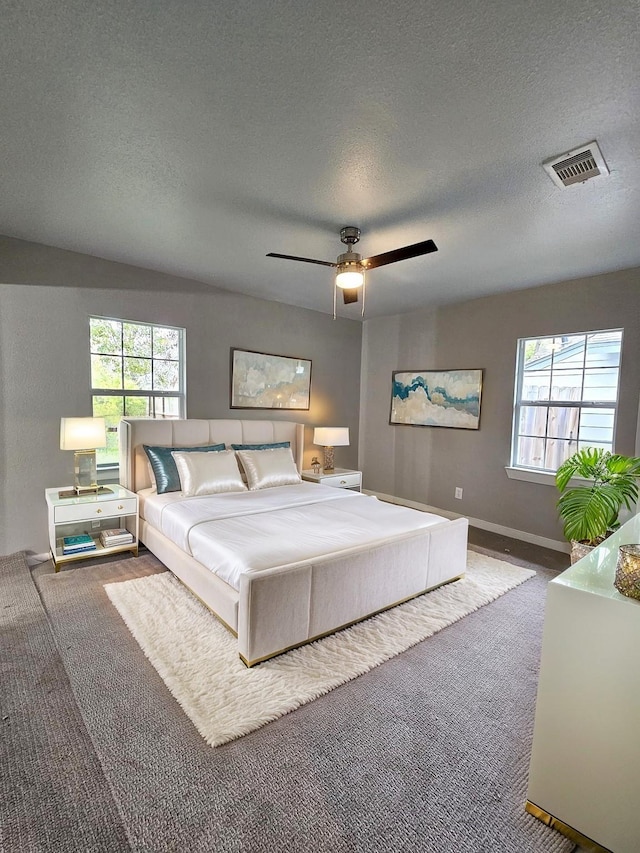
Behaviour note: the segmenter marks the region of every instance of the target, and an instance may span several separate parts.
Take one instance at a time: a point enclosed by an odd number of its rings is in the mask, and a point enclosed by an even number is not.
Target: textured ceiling
[[[432,237],[439,252],[369,272],[366,316],[377,316],[585,275],[640,265],[640,4],[635,0],[445,0],[356,0],[349,2],[270,0],[4,0],[0,33],[2,64],[0,233],[179,275],[243,293],[330,312],[332,291],[329,268],[266,258],[269,251],[332,260],[342,251],[338,229],[351,223],[363,229],[359,249],[365,257]],[[595,139],[599,142],[612,175],[560,191],[541,168],[542,161]],[[359,318],[359,306],[340,306],[340,315]]]

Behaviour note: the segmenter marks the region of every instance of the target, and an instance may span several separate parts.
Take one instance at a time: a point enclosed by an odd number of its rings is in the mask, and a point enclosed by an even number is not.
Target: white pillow
[[[195,496],[233,492],[246,491],[247,487],[243,482],[233,450],[213,452],[185,452],[175,451],[171,454],[175,462],[180,480],[182,495],[187,496]]]
[[[273,448],[275,449],[236,451],[246,474],[249,490],[257,490],[271,487],[294,484],[301,482],[301,477],[296,467],[290,448]]]

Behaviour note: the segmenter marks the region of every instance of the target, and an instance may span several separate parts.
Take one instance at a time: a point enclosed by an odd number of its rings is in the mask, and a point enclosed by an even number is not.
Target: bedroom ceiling
[[[4,4],[0,40],[2,53],[0,233],[199,280],[210,285],[331,313],[331,269],[264,257],[269,251],[333,261],[342,250],[340,227],[354,224],[363,230],[358,249],[365,257],[431,238],[440,251],[369,272],[366,317],[380,316],[571,278],[640,265],[640,6],[636,0],[471,1],[359,0],[350,3],[241,0],[100,0],[22,0]],[[596,139],[612,174],[564,189],[554,186],[541,162]],[[359,319],[360,305],[339,305],[339,315]]]

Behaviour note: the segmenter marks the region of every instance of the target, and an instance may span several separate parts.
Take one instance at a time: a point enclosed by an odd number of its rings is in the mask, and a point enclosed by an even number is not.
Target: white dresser
[[[619,545],[640,542],[640,515],[636,515],[590,554],[549,583],[526,810],[578,841],[581,835],[598,846],[588,848],[624,853],[637,853],[640,849],[640,601],[619,594],[613,585]]]

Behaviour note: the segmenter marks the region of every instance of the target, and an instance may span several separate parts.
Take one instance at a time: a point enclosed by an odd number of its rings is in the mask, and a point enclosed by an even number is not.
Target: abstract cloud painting
[[[293,409],[308,410],[310,406],[311,360],[275,355],[231,348],[231,408]]]
[[[479,429],[479,425],[483,370],[479,369],[470,370],[416,371],[394,371],[392,377],[392,387],[390,424],[421,426],[435,426],[465,429]]]

